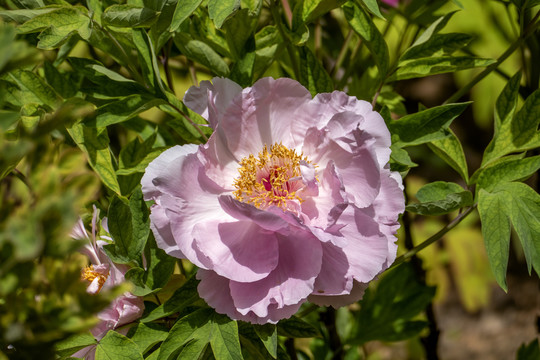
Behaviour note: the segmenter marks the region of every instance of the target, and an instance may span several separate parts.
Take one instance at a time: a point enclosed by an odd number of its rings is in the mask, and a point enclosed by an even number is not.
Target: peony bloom
[[[172,256],[188,259],[198,267],[199,294],[209,305],[232,318],[257,323],[275,323],[294,314],[305,301],[338,307],[356,301],[362,296],[365,285],[390,265],[396,256],[395,233],[399,226],[398,215],[405,209],[400,174],[388,170],[390,134],[381,116],[372,110],[371,105],[338,91],[311,96],[308,90],[294,80],[265,78],[244,90],[228,79],[214,78],[188,90],[184,98],[186,105],[207,119],[214,132],[206,144],[176,146],[165,151],[149,165],[142,179],[142,189],[146,200],[154,200],[151,210],[151,226],[159,246]]]
[[[112,240],[109,236],[105,236],[98,240],[96,236],[97,222],[99,218],[99,211],[95,206],[91,223],[92,229],[91,234],[88,234],[81,219],[77,223],[72,231],[71,236],[76,239],[90,241],[83,248],[81,252],[89,257],[91,265],[85,268],[81,272],[81,276],[83,280],[88,281],[87,293],[91,294],[96,294],[104,288],[111,288],[119,285],[125,281],[124,276],[128,269],[125,265],[114,264],[108,257],[103,250],[103,246],[109,244]],[[119,327],[130,323],[141,317],[144,309],[144,303],[141,297],[137,297],[129,292],[125,292],[124,294],[118,297],[106,308],[97,314],[100,323],[90,331],[96,340],[101,340],[109,330],[113,330]],[[95,346],[89,346],[79,351],[71,356],[87,359],[94,359]],[[108,232],[106,217],[102,222],[102,227]]]

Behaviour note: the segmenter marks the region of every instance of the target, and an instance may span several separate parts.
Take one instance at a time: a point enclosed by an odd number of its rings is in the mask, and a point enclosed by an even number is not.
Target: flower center
[[[101,289],[105,283],[109,274],[108,273],[104,275],[94,270],[94,269],[93,265],[91,265],[81,270],[81,278],[82,280],[86,280],[92,283],[97,278],[98,288],[96,292],[97,294]]]
[[[240,168],[238,169],[240,176],[235,180],[234,185],[237,189],[234,193],[235,197],[240,201],[252,204],[258,208],[264,209],[270,206],[277,206],[285,210],[292,209],[293,203],[300,203],[304,200],[299,196],[298,192],[303,189],[305,185],[302,180],[300,168],[301,162],[310,163],[302,154],[298,155],[295,151],[277,143],[272,145],[269,151],[266,145],[257,157],[251,154],[240,161]]]

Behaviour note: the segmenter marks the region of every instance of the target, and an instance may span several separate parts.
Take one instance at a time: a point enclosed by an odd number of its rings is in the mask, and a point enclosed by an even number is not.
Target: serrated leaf
[[[437,181],[426,185],[421,188],[416,195],[416,196],[420,203],[407,205],[406,210],[415,213],[423,215],[441,215],[446,214],[466,206],[469,206],[473,204],[473,196],[471,192],[465,191],[462,187],[455,183],[449,183],[442,181]]]
[[[168,360],[179,349],[190,342],[194,341],[203,343],[197,345],[197,350],[199,354],[203,344],[209,343],[216,359],[233,360],[242,359],[242,356],[238,334],[238,327],[235,321],[230,320],[227,316],[218,314],[212,309],[204,308],[196,311],[177,321],[169,333],[169,335],[160,348],[159,360]]]
[[[451,129],[448,129],[448,136],[444,138],[432,141],[428,145],[432,151],[454,169],[466,181],[464,182],[469,183],[468,168],[464,151],[461,143]]]
[[[133,28],[142,27],[149,27],[156,21],[160,13],[149,8],[126,4],[121,5],[112,5],[105,9],[101,17],[103,24],[118,27],[129,27]]]
[[[182,33],[177,33],[174,37],[174,41],[176,45],[185,56],[191,60],[205,66],[218,76],[228,76],[229,72],[229,68],[227,64],[219,54],[211,47],[202,41],[193,39],[189,35]]]
[[[234,12],[240,8],[240,0],[208,0],[208,10],[209,16],[214,22],[215,26],[219,29],[223,24],[228,17]]]
[[[410,48],[400,57],[400,61],[430,57],[434,55],[451,55],[456,51],[468,45],[474,37],[467,34],[457,33],[448,33],[446,34],[437,34],[427,41]]]
[[[395,81],[423,77],[431,75],[440,74],[478,67],[485,67],[495,62],[495,60],[489,59],[479,58],[468,56],[441,56],[408,60],[398,63],[398,68],[394,74],[387,81]]]
[[[79,147],[87,156],[90,165],[96,172],[102,181],[106,186],[117,194],[121,195],[120,187],[117,180],[109,148],[109,140],[106,128],[91,128],[79,123],[74,125],[70,128],[68,128],[68,132]]]
[[[399,146],[411,146],[445,138],[449,135],[447,130],[453,120],[463,112],[470,103],[457,103],[455,104],[449,104],[436,107],[421,111],[414,114],[404,116],[398,120],[390,122],[388,126],[392,135],[393,143]]]
[[[309,23],[323,15],[327,13],[331,10],[340,7],[347,0],[304,0],[302,7],[302,18],[304,23]],[[368,0],[371,1],[376,1],[374,0]]]
[[[179,312],[187,306],[200,299],[197,290],[198,282],[194,276],[189,279],[178,289],[174,293],[167,301],[153,310],[140,320],[143,323],[147,323]]]
[[[105,337],[101,339],[96,347],[95,358],[97,360],[143,360],[143,357],[136,344],[128,338],[114,331],[109,331]]]
[[[380,32],[366,12],[360,7],[350,2],[342,6],[346,18],[353,30],[364,40],[372,55],[379,70],[380,78],[382,79],[387,75],[389,64],[389,56],[388,47]]]
[[[405,263],[387,272],[381,280],[375,290],[368,288],[363,297],[360,310],[355,316],[355,322],[347,340],[347,344],[359,345],[371,340],[390,341],[397,341],[409,338],[419,333],[426,326],[425,322],[411,320],[427,307],[435,293],[435,288],[420,283],[417,279],[411,264]]]
[[[67,41],[69,37],[76,33],[86,40],[90,38],[92,31],[90,27],[90,18],[75,7],[63,7],[56,10],[34,17],[17,28],[18,32],[24,34],[42,31],[38,37],[40,40],[37,47],[43,49],[53,49],[58,47]]]
[[[508,160],[499,162],[486,168],[479,170],[480,172],[477,178],[478,187],[490,191],[499,184],[503,182],[509,182],[519,180],[523,180],[529,177],[535,173],[540,169],[540,156],[535,156],[522,159],[517,159],[511,158]]]
[[[330,92],[334,90],[332,80],[327,72],[319,61],[307,46],[299,48],[300,58],[300,77],[299,81],[310,91],[313,96],[317,94],[317,93]]]
[[[186,19],[198,8],[202,1],[203,0],[188,0],[186,1],[178,1],[175,9],[171,23],[169,29],[170,32],[175,32]]]
[[[277,325],[277,329],[278,335],[293,338],[304,338],[317,337],[321,335],[318,330],[310,324],[299,318],[295,316],[293,316],[290,318],[279,321]]]

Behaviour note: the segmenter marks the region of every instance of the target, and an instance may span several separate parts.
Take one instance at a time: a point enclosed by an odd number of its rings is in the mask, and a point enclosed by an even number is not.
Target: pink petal
[[[355,280],[350,294],[334,296],[311,295],[308,297],[308,301],[321,306],[331,306],[337,308],[344,306],[349,305],[356,302],[360,300],[368,286],[368,284],[357,282]]]
[[[238,84],[226,78],[222,78],[214,77],[211,83],[208,81],[202,81],[198,87],[194,86],[190,87],[186,93],[183,99],[184,104],[207,120],[212,128],[216,128],[224,111],[229,105],[236,95],[240,93],[242,89]]]
[[[246,314],[251,311],[259,317],[265,317],[269,314],[268,310],[271,304],[276,304],[278,309],[288,305],[295,305],[301,303],[313,290],[314,281],[320,270],[322,263],[322,250],[320,242],[308,232],[300,231],[287,237],[279,236],[279,262],[275,269],[264,279],[251,283],[243,283],[231,281],[230,286],[231,294],[236,308],[242,314]]]
[[[208,258],[207,266],[221,276],[240,282],[253,282],[267,277],[270,272],[275,269],[278,263],[278,241],[275,233],[263,229],[251,221],[223,222],[219,221],[199,223],[195,227],[193,233],[198,250]]]
[[[342,249],[329,242],[322,244],[323,254],[321,270],[315,282],[313,294],[325,296],[349,294],[353,285],[353,280],[352,276],[348,274],[349,270],[349,265],[347,257]]]

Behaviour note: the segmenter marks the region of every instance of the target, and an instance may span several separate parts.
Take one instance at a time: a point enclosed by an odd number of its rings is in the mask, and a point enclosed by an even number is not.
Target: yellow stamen
[[[109,274],[109,272],[105,275],[99,273],[94,270],[93,265],[91,265],[84,268],[82,269],[81,274],[81,279],[84,280],[88,280],[86,281],[93,282],[97,277],[98,279],[98,289],[96,293],[98,293],[101,289],[105,283]]]
[[[294,201],[303,202],[303,199],[296,193],[304,187],[304,185],[301,179],[300,162],[303,161],[310,163],[303,154],[298,155],[293,149],[289,149],[280,143],[272,145],[269,152],[266,145],[256,158],[252,153],[240,161],[240,168],[238,169],[240,176],[234,181],[234,185],[237,189],[234,193],[235,197],[240,201],[252,204],[259,208],[265,208],[272,205],[287,209],[287,202]]]

